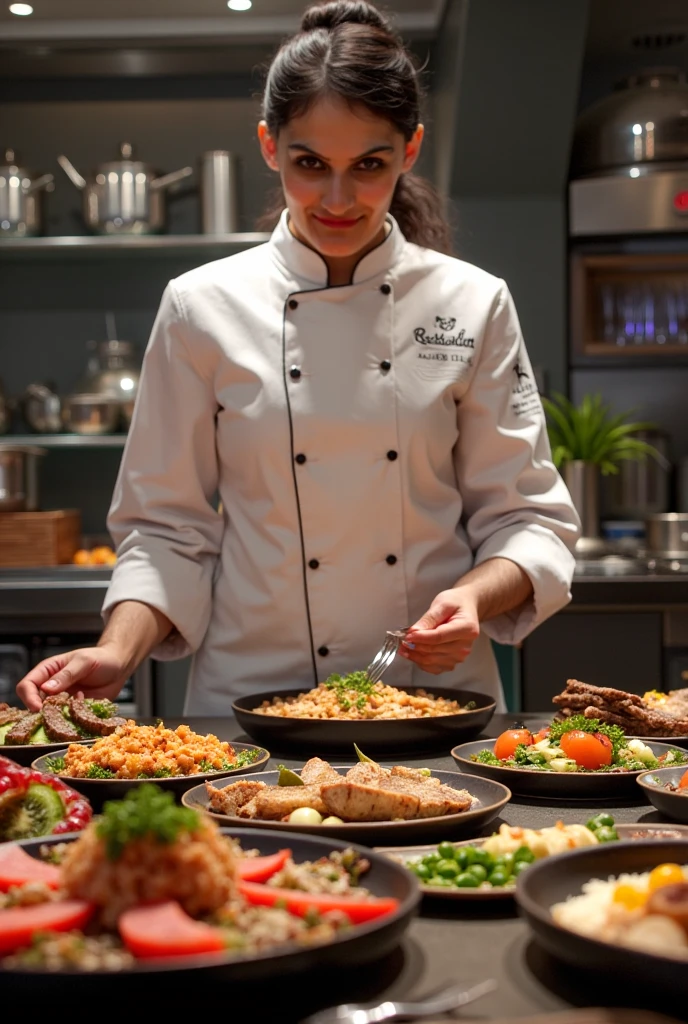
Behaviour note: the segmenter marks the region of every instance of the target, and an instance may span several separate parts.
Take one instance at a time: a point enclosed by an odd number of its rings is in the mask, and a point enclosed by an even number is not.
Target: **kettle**
[[[58,433],[64,429],[62,403],[61,399],[50,385],[38,383],[33,383],[26,389],[22,401],[22,409],[24,418],[31,429],[38,433]]]
[[[32,171],[20,165],[15,150],[7,149],[4,154],[5,163],[0,166],[0,236],[11,237],[28,237],[40,234],[42,229],[42,191],[53,191],[53,174],[45,174],[38,176]]]
[[[101,234],[141,234],[154,233],[163,229],[166,220],[165,189],[194,173],[190,166],[161,176],[151,166],[134,158],[132,144],[125,142],[119,145],[119,159],[99,164],[88,180],[84,178],[65,155],[58,156],[58,162],[74,186],[83,192],[83,216],[87,227]]]

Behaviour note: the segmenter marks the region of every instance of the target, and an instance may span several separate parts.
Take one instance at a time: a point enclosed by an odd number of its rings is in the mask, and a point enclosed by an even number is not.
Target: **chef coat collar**
[[[281,265],[298,278],[302,279],[320,287],[328,287],[328,267],[322,256],[297,239],[288,228],[288,211],[285,209],[270,239],[270,244],[274,257]],[[400,257],[405,243],[405,239],[395,219],[389,214],[386,221],[389,227],[385,240],[364,256],[355,267],[352,284],[359,284],[391,269]]]

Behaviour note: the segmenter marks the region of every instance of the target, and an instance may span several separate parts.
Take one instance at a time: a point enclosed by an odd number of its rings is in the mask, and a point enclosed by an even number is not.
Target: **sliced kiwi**
[[[48,736],[48,735],[42,723],[30,737],[30,744],[49,744],[53,742]]]
[[[20,840],[49,834],[57,823],[64,818],[65,810],[61,797],[51,786],[40,783],[31,783],[23,799],[14,802],[0,814],[0,840]]]

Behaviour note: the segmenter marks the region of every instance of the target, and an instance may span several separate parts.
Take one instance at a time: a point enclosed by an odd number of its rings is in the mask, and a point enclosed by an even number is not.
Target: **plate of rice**
[[[517,880],[516,899],[539,944],[567,964],[634,980],[639,986],[668,990],[676,999],[688,998],[688,842],[684,838],[603,844],[537,862]]]
[[[95,809],[99,810],[106,800],[122,798],[128,791],[144,782],[154,781],[164,789],[172,790],[179,800],[185,791],[203,781],[260,770],[268,763],[269,751],[251,744],[221,741],[214,734],[200,735],[184,724],[172,730],[159,723],[155,725],[138,725],[131,719],[110,735],[103,737],[90,746],[75,744],[35,760],[31,766],[40,772],[51,772],[66,780],[89,799]]]

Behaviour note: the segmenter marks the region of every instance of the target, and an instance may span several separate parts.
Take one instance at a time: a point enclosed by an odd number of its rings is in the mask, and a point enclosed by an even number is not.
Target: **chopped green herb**
[[[471,754],[471,760],[480,763],[490,765],[500,765],[501,763],[492,751],[485,749],[476,754]]]
[[[467,711],[474,710],[478,707],[477,706],[476,702],[471,700],[467,702],[464,706],[464,710]]]
[[[45,763],[48,771],[58,774],[65,770],[65,757],[47,757]]]
[[[113,717],[117,710],[117,706],[113,702],[107,701],[99,701],[91,699],[87,699],[85,702],[93,713],[95,715],[99,718],[104,720]]]
[[[142,785],[131,791],[120,801],[109,801],[105,803],[102,816],[96,827],[97,834],[104,842],[109,860],[117,860],[129,842],[148,836],[162,844],[172,844],[183,831],[193,832],[200,826],[199,814],[191,809],[175,805],[173,793],[162,791],[152,783]]]
[[[241,768],[251,764],[260,758],[260,752],[257,748],[252,748],[236,753],[234,762],[224,762],[223,766],[223,770],[227,770]]]
[[[115,772],[108,768],[103,767],[92,762],[87,769],[85,777],[91,779],[111,779],[115,777]]]
[[[356,671],[343,676],[333,673],[324,683],[325,687],[335,692],[338,703],[345,710],[349,710],[353,701],[360,710],[365,707],[367,696],[373,692],[375,685],[370,679],[365,671]]]

